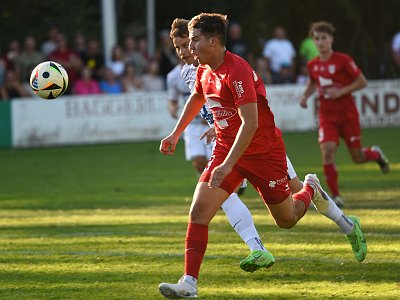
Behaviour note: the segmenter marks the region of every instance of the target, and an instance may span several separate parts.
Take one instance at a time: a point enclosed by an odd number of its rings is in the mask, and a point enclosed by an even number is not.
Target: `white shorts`
[[[185,156],[186,160],[190,161],[199,156],[204,156],[208,159],[211,157],[213,149],[212,143],[207,145],[204,139],[200,141],[200,136],[207,130],[210,128],[208,125],[197,122],[191,122],[186,128],[184,132],[185,150]]]
[[[296,177],[297,177],[297,175],[293,166],[290,160],[286,154],[287,164],[287,168],[289,179],[290,180],[291,180]]]

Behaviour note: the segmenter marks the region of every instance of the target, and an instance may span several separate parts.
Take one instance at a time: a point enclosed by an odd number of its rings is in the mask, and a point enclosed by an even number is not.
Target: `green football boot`
[[[364,235],[361,229],[360,222],[357,216],[349,216],[349,219],[353,222],[354,226],[352,233],[351,233],[347,235],[346,236],[351,245],[354,254],[357,261],[362,262],[365,258],[367,254],[367,243]]]
[[[272,266],[275,262],[275,259],[271,253],[265,251],[259,250],[253,250],[247,257],[240,262],[240,268],[247,272],[253,272],[261,268],[268,268]]]

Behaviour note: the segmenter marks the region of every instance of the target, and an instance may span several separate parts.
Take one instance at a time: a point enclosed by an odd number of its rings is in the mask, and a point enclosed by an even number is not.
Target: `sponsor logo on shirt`
[[[252,69],[253,74],[254,82],[257,82],[258,78],[258,77],[255,71],[253,70]]]
[[[237,94],[238,98],[239,98],[243,95],[244,91],[243,84],[242,86],[242,81],[233,81],[233,85]]]
[[[237,110],[233,108],[225,107],[213,107],[212,110],[213,115],[215,120],[217,121],[229,119],[237,114]]]
[[[277,186],[284,185],[286,190],[290,189],[289,188],[287,181],[287,177],[286,176],[280,179],[274,180],[269,181],[269,182],[268,186],[272,189],[276,187]]]

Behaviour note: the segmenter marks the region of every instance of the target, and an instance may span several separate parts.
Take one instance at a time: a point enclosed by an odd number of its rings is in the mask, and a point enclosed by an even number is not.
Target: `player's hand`
[[[216,137],[216,135],[215,128],[210,128],[204,132],[200,137],[200,141],[201,140],[205,138],[206,140],[206,144],[210,144],[211,142],[215,141]]]
[[[308,107],[307,102],[307,101],[306,97],[302,96],[300,99],[299,103],[302,108],[306,108]]]
[[[161,141],[159,149],[162,154],[167,155],[173,155],[176,147],[176,145],[178,142],[178,138],[180,138],[172,134],[171,134],[165,138]]]
[[[324,97],[328,99],[334,99],[338,98],[342,96],[341,93],[341,89],[336,87],[330,87],[332,88],[327,88],[325,91]]]
[[[210,188],[217,187],[222,184],[223,181],[226,176],[232,171],[232,167],[230,165],[222,164],[214,168],[211,174],[208,184]]]

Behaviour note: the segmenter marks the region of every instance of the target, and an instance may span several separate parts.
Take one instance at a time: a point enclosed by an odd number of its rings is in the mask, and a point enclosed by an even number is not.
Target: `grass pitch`
[[[179,144],[175,157],[164,157],[158,153],[158,143],[135,143],[127,144],[20,150],[0,150],[0,299],[161,299],[157,286],[161,281],[176,282],[183,272],[183,253],[188,211],[196,178],[190,164],[183,159],[183,143]],[[355,261],[349,245],[335,224],[311,209],[294,229],[286,230],[276,227],[259,197],[252,188],[248,188],[243,199],[250,209],[265,245],[274,255],[277,261],[271,269],[258,271],[252,274],[243,272],[239,267],[239,261],[248,254],[248,249],[232,229],[221,210],[210,225],[210,240],[199,278],[199,297],[210,299],[400,299],[400,141],[400,128],[363,130],[364,145],[380,144],[391,161],[391,174],[382,175],[375,163],[356,165],[352,163],[342,143],[337,158],[342,193],[346,200],[345,213],[359,216],[367,238],[369,254],[362,264]],[[319,151],[315,132],[284,134],[288,153],[300,178],[309,172],[315,172],[323,178]]]

